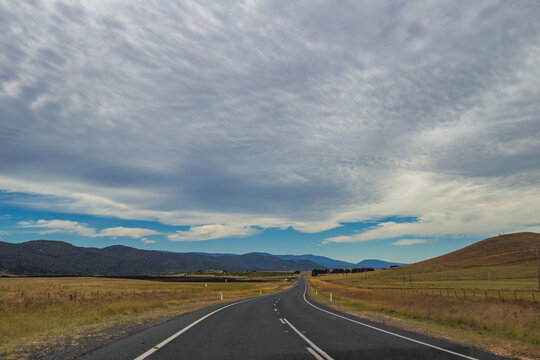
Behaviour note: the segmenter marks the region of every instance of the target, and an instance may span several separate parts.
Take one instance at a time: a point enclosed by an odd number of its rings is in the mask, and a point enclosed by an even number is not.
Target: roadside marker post
[[[220,300],[223,301],[223,292],[220,292]]]
[[[332,302],[333,301],[332,296],[332,292],[330,292],[330,302]]]

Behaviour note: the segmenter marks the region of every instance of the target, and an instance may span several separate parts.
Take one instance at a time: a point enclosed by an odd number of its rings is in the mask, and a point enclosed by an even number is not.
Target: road
[[[148,360],[165,359],[303,359],[313,360],[352,359],[503,359],[494,355],[441,340],[401,330],[355,317],[335,310],[315,302],[308,297],[306,280],[302,277],[292,288],[283,292],[211,307],[181,316],[110,344],[83,356],[83,360],[126,359]]]

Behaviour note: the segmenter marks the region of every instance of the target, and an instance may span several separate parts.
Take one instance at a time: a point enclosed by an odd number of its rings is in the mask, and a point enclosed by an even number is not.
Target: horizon
[[[540,4],[498,2],[463,4],[442,1],[435,4],[381,2],[278,4],[270,2],[190,3],[91,2],[0,3],[3,31],[0,41],[0,241],[18,243],[42,236],[84,247],[104,247],[116,244],[148,250],[219,253],[311,254],[356,263],[362,258],[411,263],[439,256],[501,233],[540,232],[540,21]]]

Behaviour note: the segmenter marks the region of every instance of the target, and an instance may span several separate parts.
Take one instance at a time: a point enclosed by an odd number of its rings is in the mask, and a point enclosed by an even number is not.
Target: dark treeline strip
[[[348,269],[350,268],[345,269],[341,268],[329,269],[313,269],[312,272],[312,276],[315,276],[327,274],[351,273],[359,273],[363,272],[374,271],[374,269],[369,267],[365,267],[361,268],[356,268]]]

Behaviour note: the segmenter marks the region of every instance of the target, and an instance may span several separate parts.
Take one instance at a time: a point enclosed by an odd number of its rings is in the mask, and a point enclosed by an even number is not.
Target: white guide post
[[[220,300],[223,301],[223,292],[220,292]]]
[[[330,292],[330,302],[332,302],[333,301],[332,296],[332,292]]]

